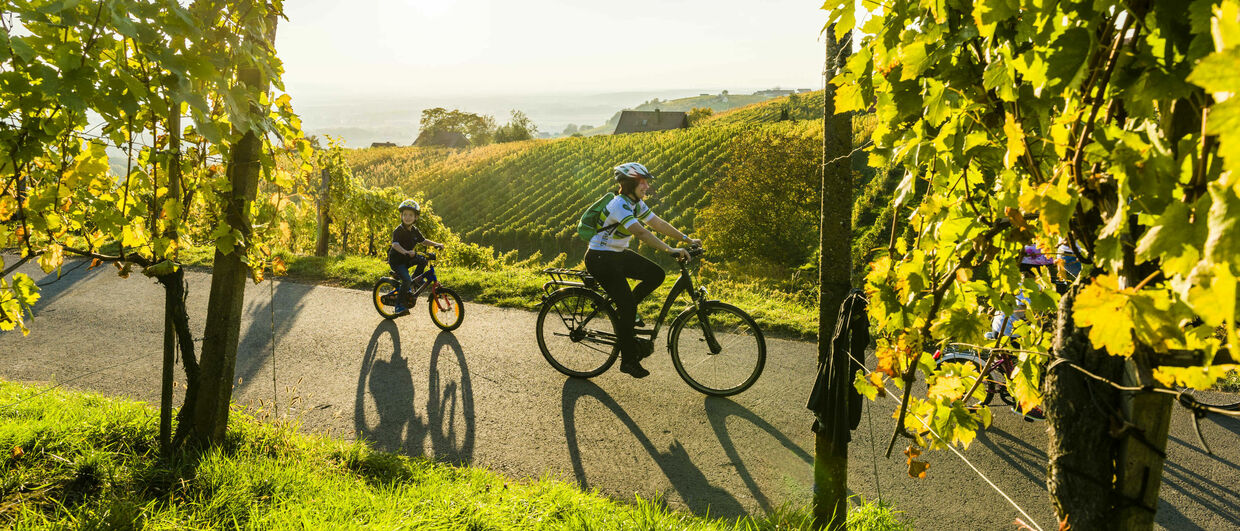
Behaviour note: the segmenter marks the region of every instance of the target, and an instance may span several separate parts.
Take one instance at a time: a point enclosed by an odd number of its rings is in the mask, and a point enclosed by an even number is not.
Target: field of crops
[[[655,197],[648,202],[654,210],[674,225],[692,233],[696,212],[710,200],[704,191],[720,177],[731,156],[730,143],[734,138],[762,131],[783,135],[821,137],[821,126],[816,121],[731,124],[652,133],[532,141],[494,145],[454,152],[413,147],[352,150],[347,157],[356,177],[369,186],[397,185],[410,194],[423,191],[447,226],[467,241],[494,246],[501,251],[516,249],[523,255],[539,251],[548,257],[582,245],[574,242],[576,220],[582,210],[612,187],[609,168],[626,161],[642,161],[657,175]],[[817,152],[789,153],[791,158],[818,157]]]

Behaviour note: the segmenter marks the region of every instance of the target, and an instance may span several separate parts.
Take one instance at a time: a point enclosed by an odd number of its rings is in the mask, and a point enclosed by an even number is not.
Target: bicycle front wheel
[[[755,321],[744,311],[734,306],[716,301],[707,301],[696,310],[691,309],[679,315],[670,328],[669,347],[675,368],[684,381],[698,391],[711,396],[729,396],[742,392],[754,384],[764,368],[766,349],[764,336]]]
[[[588,378],[603,373],[616,361],[619,351],[615,330],[615,312],[602,296],[588,289],[576,288],[567,288],[554,293],[546,299],[538,316],[536,326],[536,336],[542,354],[553,367],[562,373],[571,377]]]
[[[441,287],[433,290],[428,299],[428,310],[433,323],[444,331],[453,331],[462,324],[465,311],[461,297],[453,289]]]

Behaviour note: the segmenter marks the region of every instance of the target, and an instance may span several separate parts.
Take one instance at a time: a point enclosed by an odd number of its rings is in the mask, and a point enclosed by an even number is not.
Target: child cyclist
[[[690,245],[700,245],[700,240],[690,238],[654,214],[643,202],[650,188],[653,176],[641,163],[629,162],[613,168],[613,176],[618,188],[616,197],[607,204],[604,213],[603,229],[591,238],[585,258],[585,267],[616,304],[618,322],[616,331],[621,352],[621,371],[636,378],[645,377],[650,373],[640,365],[640,359],[651,353],[653,345],[648,339],[637,341],[634,332],[638,304],[664,281],[665,273],[657,264],[629,249],[628,245],[634,236],[648,245],[681,258],[689,257],[687,249],[673,247],[662,241],[645,227]],[[630,290],[628,278],[639,280],[638,284]]]
[[[413,294],[411,290],[412,278],[409,272],[410,267],[417,267],[412,276],[421,275],[428,262],[425,256],[416,253],[413,248],[420,243],[443,250],[443,244],[432,241],[424,237],[420,231],[414,224],[420,216],[420,207],[417,201],[410,198],[401,202],[398,207],[401,222],[392,233],[392,242],[389,250],[388,261],[391,268],[401,279],[400,299],[395,308],[396,313],[403,313],[414,303]]]

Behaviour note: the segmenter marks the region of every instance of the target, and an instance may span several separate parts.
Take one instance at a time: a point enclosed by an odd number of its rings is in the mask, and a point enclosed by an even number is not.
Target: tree
[[[491,143],[496,131],[496,125],[493,117],[455,110],[437,108],[423,110],[420,123],[420,132],[414,144],[420,146],[435,145],[453,147],[464,147],[456,144],[463,138],[467,145],[479,146]]]
[[[820,430],[816,433],[814,514],[816,526],[842,530],[845,526],[848,509],[847,467],[848,443],[851,439],[850,402],[854,394],[848,390],[850,371],[853,366],[847,351],[833,351],[832,340],[841,306],[852,287],[852,226],[853,184],[850,154],[852,147],[851,113],[835,110],[833,78],[842,70],[851,49],[851,33],[844,33],[838,42],[835,27],[826,30],[825,61],[825,87],[819,216],[819,298],[818,359],[830,367],[826,393],[830,398],[831,414],[820,420]]]
[[[1035,319],[1020,326],[1019,374],[1008,384],[1026,411],[1044,402],[1050,429],[1049,488],[1063,524],[1076,528],[1150,528],[1156,504],[1170,400],[1154,390],[1180,384],[1202,389],[1236,366],[1236,279],[1240,272],[1240,229],[1234,222],[1240,209],[1240,139],[1236,136],[1240,107],[1231,97],[1240,87],[1233,65],[1240,57],[1240,5],[1234,0],[1198,0],[1188,4],[1103,2],[940,4],[892,3],[861,29],[862,47],[835,82],[837,111],[874,107],[879,119],[870,160],[896,162],[907,171],[897,198],[919,233],[910,242],[893,238],[886,256],[873,262],[867,281],[872,317],[879,332],[877,373],[857,380],[857,387],[874,397],[885,378],[901,378],[906,398],[892,445],[902,436],[921,446],[967,445],[989,420],[989,408],[971,412],[960,401],[976,388],[977,374],[934,369],[922,352],[944,342],[981,343],[989,310],[1013,311],[1017,294],[1030,296],[1030,315],[1059,316],[1057,323]],[[1019,256],[1026,243],[1054,252],[1062,245],[1087,265],[1062,301],[1045,275],[1032,280],[1019,274]],[[853,2],[833,1],[826,5],[839,34],[853,29]],[[1084,370],[1146,391],[1122,395],[1083,374]],[[1097,408],[1134,428],[1114,434],[1098,426]],[[919,373],[929,380],[925,397],[909,396]],[[928,189],[920,204],[908,203],[919,181]],[[1012,349],[1003,338],[987,346]]]
[[[686,116],[690,126],[697,124],[701,121],[713,115],[714,111],[711,107],[695,107],[688,112]]]
[[[565,136],[570,136],[578,131],[578,125],[569,123],[565,128],[561,134]]]
[[[522,112],[514,109],[511,113],[511,119],[509,123],[498,128],[494,136],[495,143],[502,143],[515,141],[528,140],[534,137],[538,131],[537,126]]]
[[[784,277],[788,271],[806,263],[810,258],[818,241],[818,191],[821,172],[818,162],[822,145],[812,137],[792,136],[762,130],[737,136],[731,147],[732,158],[718,173],[725,176],[709,188],[710,202],[702,211],[697,225],[708,245],[729,260],[734,267]]]
[[[231,153],[244,132],[263,131],[263,140],[301,141],[288,96],[276,98],[246,92],[236,67],[243,60],[259,71],[276,72],[278,62],[270,45],[257,45],[249,38],[269,25],[255,21],[278,11],[279,7],[200,0],[187,8],[172,0],[133,0],[125,1],[15,5],[0,15],[1,35],[6,44],[0,51],[0,235],[0,245],[21,249],[21,260],[0,273],[0,329],[27,328],[22,316],[39,296],[28,276],[13,271],[23,262],[37,258],[46,273],[59,269],[68,254],[113,263],[123,277],[136,267],[166,286],[165,360],[179,347],[187,378],[186,403],[178,417],[178,441],[194,422],[193,409],[199,394],[199,376],[177,260],[178,250],[203,235],[218,246],[232,246],[238,233],[230,225],[208,225],[218,220],[224,194],[218,166],[209,159]],[[274,190],[293,186],[287,173],[274,171],[270,156],[252,159]],[[249,233],[247,262],[265,265],[265,229]],[[123,175],[109,175],[108,143],[126,151]],[[265,203],[254,208],[256,223],[270,227],[277,211]],[[194,124],[182,129],[179,115],[188,110]],[[218,341],[210,325],[203,343]],[[103,8],[126,16],[99,17]],[[140,145],[143,133],[155,138],[151,145]],[[171,423],[161,419],[162,442]],[[92,114],[102,127],[91,127]],[[20,23],[22,33],[9,34]]]

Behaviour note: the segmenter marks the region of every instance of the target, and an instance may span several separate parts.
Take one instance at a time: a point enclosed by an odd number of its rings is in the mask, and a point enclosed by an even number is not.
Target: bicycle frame
[[[648,336],[653,341],[658,335],[674,304],[682,293],[688,292],[693,306],[684,311],[699,312],[706,299],[706,290],[702,288],[695,288],[688,266],[689,260],[679,260],[680,275],[665,299],[653,328],[648,330],[634,329],[636,336]],[[582,271],[563,269],[548,269],[543,271],[552,276],[553,280],[544,284],[543,291],[550,294],[551,288],[557,286],[563,288],[575,287],[589,289],[599,293],[614,306],[611,297],[606,294],[592,277]],[[708,347],[713,354],[721,353],[722,349],[715,336],[713,329],[705,315],[699,315]],[[617,339],[614,334],[598,332],[602,338],[613,342]],[[589,314],[579,325],[583,327],[598,314],[597,313]],[[582,279],[581,281],[571,281],[566,279],[570,276],[575,276]],[[691,257],[700,254],[701,249],[691,251]]]
[[[411,281],[416,284],[419,278],[426,281],[409,295],[411,299],[415,299],[424,293],[428,288],[431,290],[429,296],[438,306],[439,302],[437,296],[438,288],[442,286],[438,281],[435,266],[436,255],[432,253],[428,253],[427,269],[421,274],[417,276],[411,277]],[[395,275],[394,281],[399,282],[399,275]],[[441,305],[440,309],[446,310]]]

